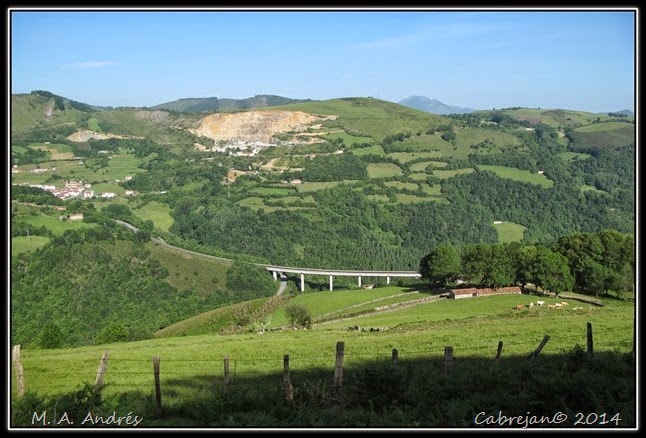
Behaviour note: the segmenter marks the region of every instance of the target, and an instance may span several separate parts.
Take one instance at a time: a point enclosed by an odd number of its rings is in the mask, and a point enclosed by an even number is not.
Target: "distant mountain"
[[[610,115],[623,116],[627,117],[634,118],[634,112],[628,109],[625,109],[623,110],[610,113],[609,112]]]
[[[256,95],[256,96],[244,99],[238,99],[211,97],[205,98],[186,98],[164,103],[151,107],[151,109],[165,109],[179,112],[192,113],[226,110],[247,109],[272,106],[283,105],[292,103],[307,102],[311,101],[311,99],[298,100],[274,95]]]
[[[447,105],[435,99],[430,99],[423,96],[412,96],[397,102],[400,104],[412,108],[431,113],[441,115],[469,113],[476,111],[473,109]]]

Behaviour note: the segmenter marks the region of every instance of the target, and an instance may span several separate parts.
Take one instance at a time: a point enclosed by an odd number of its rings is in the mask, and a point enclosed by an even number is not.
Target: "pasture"
[[[494,223],[493,226],[496,230],[498,234],[498,241],[502,243],[515,242],[519,242],[523,237],[526,227],[522,225],[511,222],[504,221],[499,224]]]
[[[400,190],[404,189],[413,191],[418,189],[418,185],[414,183],[410,183],[398,181],[388,181],[383,183],[387,187],[393,187],[399,190]]]
[[[17,237],[11,237],[11,256],[13,256],[25,252],[33,251],[42,247],[46,245],[50,240],[48,237],[42,236],[21,236]]]
[[[226,275],[231,263],[226,261],[189,253],[164,246],[154,242],[149,242],[145,245],[153,254],[158,261],[168,270],[167,282],[181,291],[191,290],[196,292],[203,297],[225,289],[226,283]]]
[[[460,174],[466,174],[474,172],[474,168],[460,168],[462,169],[444,170],[435,169],[432,171],[432,175],[437,177],[441,179],[447,179]]]
[[[151,201],[140,207],[132,209],[132,211],[135,215],[143,220],[151,220],[157,228],[168,231],[174,220],[173,219],[170,214],[171,208],[166,204],[154,201]]]
[[[392,163],[370,163],[367,169],[369,178],[386,178],[399,175],[403,173],[400,167]]]
[[[352,154],[358,156],[374,155],[381,156],[386,156],[385,151],[381,145],[375,145],[367,147],[352,149],[351,152]]]
[[[537,298],[528,295],[469,298],[462,300],[445,300],[318,324],[308,331],[285,329],[259,335],[254,332],[234,335],[208,334],[56,350],[24,349],[21,354],[28,388],[39,393],[60,393],[78,388],[83,381],[94,381],[97,365],[104,350],[110,351],[105,393],[115,395],[127,390],[138,389],[147,393],[152,391],[151,356],[161,356],[161,380],[166,406],[172,406],[179,379],[202,375],[222,376],[222,356],[230,356],[232,374],[260,376],[281,371],[283,355],[290,354],[292,366],[296,373],[319,368],[332,370],[334,362],[334,346],[339,339],[345,342],[346,365],[357,365],[378,358],[388,361],[392,348],[398,349],[400,359],[404,361],[416,358],[440,358],[446,345],[453,345],[455,357],[493,358],[499,339],[504,341],[503,357],[518,355],[526,356],[534,350],[545,334],[551,335],[541,354],[563,354],[577,344],[585,346],[586,322],[592,323],[595,339],[595,352],[629,352],[632,346],[634,304],[606,299],[603,307],[594,307],[571,300],[568,307],[548,310],[547,305],[558,300],[543,298],[545,306],[515,310],[514,305],[535,302]],[[408,292],[394,287],[352,291],[322,292],[299,295],[287,303],[301,303],[320,316],[334,312],[343,315],[343,309],[378,307],[383,298],[396,300],[395,295]],[[271,328],[287,323],[280,309],[271,318]],[[350,329],[355,326],[362,328],[380,328],[376,333]]]
[[[428,177],[429,176],[425,173],[412,173],[408,175],[408,178],[415,181],[423,181],[427,179]]]
[[[584,153],[575,152],[567,151],[568,152],[563,152],[556,155],[563,160],[568,162],[574,160],[583,160],[591,157],[591,155]]]
[[[510,167],[489,165],[477,165],[480,169],[494,172],[500,177],[533,184],[536,184],[546,188],[552,187],[554,183],[543,174],[533,173],[529,171]]]
[[[341,181],[319,182],[304,182],[296,186],[299,193],[304,193],[322,190],[334,187],[340,184],[352,184],[356,183],[356,180],[345,180]]]
[[[444,155],[442,153],[435,151],[430,151],[426,152],[396,152],[387,154],[387,156],[404,164],[411,161],[419,159],[436,158],[440,158]]]
[[[18,221],[32,225],[35,227],[39,227],[43,226],[50,230],[55,235],[62,235],[67,230],[74,230],[98,227],[98,224],[92,223],[86,223],[79,221],[74,221],[68,220],[64,221],[50,216],[40,215],[35,215],[22,218]]]
[[[43,150],[49,153],[49,159],[53,161],[64,160],[72,160],[74,155],[73,154],[71,146],[66,144],[52,143],[54,144],[38,143],[31,143],[28,147],[35,149]]]
[[[374,141],[371,137],[359,136],[350,135],[344,131],[339,132],[331,132],[321,137],[329,141],[341,139],[345,145],[349,146],[353,146],[354,144],[373,143]]]

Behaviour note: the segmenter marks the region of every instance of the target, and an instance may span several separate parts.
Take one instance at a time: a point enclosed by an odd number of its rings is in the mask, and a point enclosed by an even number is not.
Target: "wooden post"
[[[230,394],[230,386],[229,365],[229,356],[225,355],[223,359],[224,373],[224,385],[223,392],[226,397]]]
[[[343,362],[344,356],[344,341],[338,341],[336,345],[336,356],[334,376],[334,382],[335,392],[337,397],[341,398],[342,388]]]
[[[593,341],[592,324],[589,322],[587,322],[587,354],[589,358],[593,358]]]
[[[550,337],[548,336],[550,335],[545,335],[543,339],[536,349],[531,355],[531,360],[532,362],[537,358],[544,346],[548,341]]]
[[[284,385],[285,397],[286,401],[293,401],[293,387],[290,380],[289,358],[289,354],[285,354],[283,359],[284,369]]]
[[[156,410],[157,417],[161,417],[162,415],[161,389],[160,384],[160,356],[153,356],[152,361],[153,365],[155,388]]]
[[[453,347],[451,346],[445,346],[444,361],[444,370],[445,374],[447,374],[451,368],[453,364]]]
[[[393,349],[392,352],[392,363],[393,365],[397,365],[398,361],[398,351],[397,349]]]
[[[498,344],[496,356],[495,356],[494,360],[496,364],[499,363],[501,355],[503,345],[503,341],[501,339]]]
[[[103,354],[101,359],[99,365],[95,381],[95,386],[99,387],[103,385],[104,383],[104,376],[107,368],[107,364],[109,353],[107,349]]]
[[[17,386],[18,396],[20,397],[24,396],[25,390],[25,384],[23,367],[21,362],[20,355],[20,349],[21,347],[20,344],[13,346],[12,353],[12,357],[17,380]]]

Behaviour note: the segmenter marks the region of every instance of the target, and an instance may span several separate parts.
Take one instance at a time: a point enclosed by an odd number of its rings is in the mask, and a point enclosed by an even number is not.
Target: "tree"
[[[432,252],[422,258],[420,265],[420,273],[422,277],[428,279],[431,284],[435,286],[444,286],[447,282],[455,280],[461,271],[461,259],[459,250],[454,246],[450,244],[440,244]]]
[[[574,283],[574,279],[569,270],[568,261],[563,255],[553,251],[543,246],[538,246],[535,251],[534,258],[531,262],[530,270],[532,281],[538,286],[545,290],[553,292],[558,296],[559,292],[565,290],[571,290]]]
[[[42,348],[58,348],[62,346],[63,342],[63,335],[59,327],[53,322],[48,322],[50,323],[45,324],[41,330],[39,343]]]
[[[289,321],[293,328],[301,327],[306,328],[311,328],[311,316],[309,312],[306,307],[300,304],[293,304],[286,307],[285,310],[286,316],[288,317]]]
[[[466,247],[462,257],[463,271],[471,280],[483,287],[495,287],[506,286],[514,284],[516,277],[516,268],[505,244],[473,244]]]

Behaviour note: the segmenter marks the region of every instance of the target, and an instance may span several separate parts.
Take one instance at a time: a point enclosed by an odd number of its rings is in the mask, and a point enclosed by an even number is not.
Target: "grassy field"
[[[396,160],[404,164],[410,161],[427,158],[440,158],[443,154],[439,152],[435,151],[430,151],[426,152],[396,152],[387,154],[387,156]]]
[[[418,189],[418,185],[414,183],[409,183],[397,181],[388,181],[383,184],[388,187],[393,187],[399,190],[404,189],[412,190],[416,190]]]
[[[584,153],[573,152],[567,151],[569,152],[564,152],[557,154],[558,157],[565,161],[579,160],[583,160],[588,158],[592,156],[591,155]]]
[[[302,111],[317,114],[323,114],[338,115],[338,119],[334,122],[347,132],[359,136],[367,136],[367,133],[378,142],[382,141],[386,136],[406,132],[415,132],[427,129],[429,125],[439,126],[446,117],[431,114],[401,106],[393,103],[377,99],[359,97],[300,103],[261,108],[266,111],[279,110],[289,110]]]
[[[422,190],[428,194],[432,196],[441,196],[441,185],[438,184],[431,186],[428,184],[422,183],[421,186]]]
[[[441,138],[440,134],[424,134],[419,136],[412,136],[400,142],[396,142],[391,145],[389,149],[396,151],[413,151],[417,152],[434,151],[443,154],[449,153],[451,151],[452,145],[448,142]]]
[[[421,197],[404,193],[397,193],[396,195],[397,203],[401,204],[418,203],[432,201],[439,201],[441,198],[429,197]]]
[[[434,170],[432,171],[432,175],[437,177],[441,179],[447,179],[457,175],[462,174],[470,173],[474,172],[474,168],[460,168],[462,169],[446,170]]]
[[[494,223],[493,226],[496,230],[498,234],[498,240],[503,243],[510,242],[520,241],[523,237],[526,227],[522,225],[511,222],[505,221],[499,224]]]
[[[103,132],[98,120],[94,117],[90,117],[92,118],[89,118],[87,123],[88,127],[89,130],[100,133]]]
[[[12,256],[16,255],[20,253],[32,251],[42,247],[47,244],[51,240],[47,237],[43,236],[22,236],[18,237],[11,237],[11,254]]]
[[[467,129],[457,129],[455,142],[457,147],[457,155],[464,158],[474,151],[469,146],[483,142],[488,139],[492,140],[494,145],[493,151],[500,152],[502,148],[503,148],[520,144],[519,138],[510,133],[490,130],[482,128],[471,128]]]
[[[452,345],[457,358],[469,356],[493,358],[499,340],[504,340],[503,357],[517,355],[528,356],[547,333],[550,337],[541,354],[547,355],[567,352],[576,344],[585,345],[586,322],[593,325],[595,353],[607,351],[629,352],[632,347],[634,304],[607,299],[604,307],[591,307],[569,299],[569,307],[558,310],[539,307],[517,311],[511,308],[517,303],[527,304],[537,297],[516,295],[459,300],[444,300],[403,309],[317,325],[311,330],[286,330],[234,335],[219,335],[209,334],[56,350],[24,349],[21,354],[28,389],[43,394],[60,393],[78,388],[82,382],[93,382],[99,360],[104,350],[110,350],[105,394],[113,394],[136,389],[149,393],[153,392],[151,356],[161,356],[161,383],[165,406],[172,406],[181,391],[180,379],[197,375],[222,379],[222,356],[229,355],[232,375],[258,375],[281,372],[283,355],[289,354],[293,373],[316,368],[333,369],[335,345],[340,340],[345,341],[345,364],[352,365],[379,358],[388,359],[393,348],[398,349],[400,360],[424,357],[441,358],[445,345]],[[291,301],[304,303],[320,315],[367,300],[392,296],[405,291],[394,288],[383,288],[387,290],[324,292],[300,295]],[[365,332],[347,329],[355,325],[366,328],[380,328],[380,332]],[[366,292],[373,294],[362,298],[348,296]],[[279,318],[279,310],[272,318],[272,326]],[[546,305],[556,301],[545,297]],[[15,395],[15,380],[11,386]]]
[[[401,168],[396,165],[392,163],[370,163],[367,169],[369,178],[385,178],[395,176],[402,174]]]
[[[635,141],[635,125],[626,123],[611,122],[599,123],[587,126],[583,126],[574,130],[572,135],[576,145],[581,145],[591,148],[617,147],[626,145]]]
[[[589,191],[591,191],[601,193],[607,193],[606,191],[598,189],[596,187],[589,185],[583,184],[580,188],[580,190],[584,192]]]
[[[435,168],[442,168],[447,166],[448,164],[447,162],[439,161],[425,161],[423,162],[415,163],[411,165],[410,166],[410,170],[413,172],[418,172],[425,171],[428,167]]]
[[[349,134],[345,132],[333,132],[322,137],[327,140],[331,140],[342,139],[344,144],[348,146],[352,146],[354,144],[372,143],[375,141],[371,137],[355,136]]]
[[[356,180],[344,180],[342,181],[320,182],[304,182],[296,186],[299,193],[303,193],[316,191],[334,187],[342,183],[345,184],[353,184],[357,182]]]
[[[537,184],[545,188],[552,187],[554,183],[543,174],[533,173],[529,171],[502,166],[484,165],[479,165],[478,167],[483,170],[488,170],[494,172],[500,177],[533,184]]]
[[[49,153],[50,160],[54,161],[61,160],[69,160],[73,159],[73,154],[71,146],[64,144],[57,144],[33,143],[28,146],[34,149],[44,150]]]
[[[428,174],[424,173],[412,173],[408,175],[408,178],[415,181],[423,181],[427,179],[428,178]]]
[[[168,231],[174,220],[170,215],[171,208],[167,204],[163,204],[159,202],[153,201],[146,203],[143,207],[134,209],[132,210],[135,215],[144,220],[150,220],[154,223],[156,227],[166,231]]]
[[[76,230],[86,228],[93,228],[99,226],[94,223],[86,223],[79,221],[69,221],[71,220],[62,221],[56,218],[50,216],[38,215],[36,216],[30,216],[20,219],[20,221],[37,227],[45,226],[48,229],[55,235],[62,235],[67,230]]]
[[[226,261],[198,255],[172,249],[155,242],[150,242],[145,245],[167,270],[169,274],[166,280],[170,284],[181,291],[188,290],[193,290],[202,296],[206,296],[213,293],[214,289],[223,289],[226,285],[226,273],[232,263]]]
[[[296,190],[292,188],[287,188],[265,187],[256,187],[248,190],[248,192],[261,195],[262,196],[272,196],[270,195],[285,196],[291,194],[293,194]]]
[[[386,155],[384,150],[382,146],[380,145],[373,145],[373,146],[355,149],[352,150],[351,153],[357,156],[374,155],[380,156],[384,156]]]

